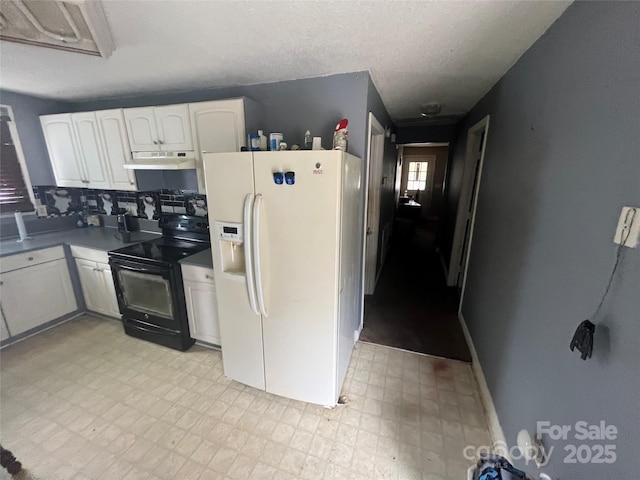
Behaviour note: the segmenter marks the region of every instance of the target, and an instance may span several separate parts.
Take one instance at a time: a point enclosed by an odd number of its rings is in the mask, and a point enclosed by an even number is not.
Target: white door
[[[107,189],[111,188],[105,165],[105,161],[103,157],[103,152],[97,120],[94,112],[72,113],[72,118],[77,140],[78,148],[85,172],[85,177],[88,182],[85,187],[99,189]]]
[[[155,151],[160,149],[156,124],[153,107],[144,107],[142,108],[129,108],[123,110],[125,120],[128,134],[128,138],[130,146],[132,152],[147,151]]]
[[[367,168],[367,176],[366,213],[367,211],[364,240],[365,247],[364,254],[364,294],[374,294],[378,273],[378,243],[380,232],[379,224],[380,212],[380,200],[382,173],[382,166],[384,154],[384,129],[372,113],[369,113],[369,132]]]
[[[209,194],[208,198],[213,264],[218,303],[218,308],[224,372],[226,376],[245,384],[264,390],[265,386],[261,315],[252,309],[249,299],[246,273],[223,271],[222,256],[231,253],[242,255],[249,237],[245,228],[244,246],[232,249],[230,245],[219,241],[216,232],[215,221],[231,222],[239,224],[244,224],[244,205],[248,195],[251,200],[254,193],[253,170],[253,158],[250,152],[245,153],[207,154],[203,156],[206,185]]]
[[[105,312],[103,297],[104,293],[101,278],[99,275],[96,262],[80,259],[76,259],[76,263],[87,310],[103,313]]]
[[[165,106],[155,107],[154,110],[159,141],[161,150],[166,151],[193,151],[188,104],[178,104]]]
[[[2,274],[2,306],[10,333],[14,336],[75,311],[77,306],[67,266],[65,259],[61,259]]]
[[[254,152],[256,196],[262,195],[262,209],[259,214],[254,213],[254,228],[263,234],[253,251],[260,250],[262,279],[256,279],[258,294],[262,283],[267,307],[267,314],[263,319],[263,335],[266,388],[268,392],[299,400],[325,405],[334,405],[337,399],[335,390],[337,370],[336,361],[339,244],[338,227],[340,220],[339,205],[343,151],[294,152]],[[296,172],[293,185],[274,183],[273,172]]]
[[[121,317],[114,283],[111,270],[108,264],[97,262],[96,264],[98,276],[100,277],[102,285],[101,289],[102,291],[103,306],[105,315],[117,318]]]
[[[185,297],[189,322],[190,332],[192,338],[216,345],[221,345],[219,324],[217,311],[215,286],[211,283],[188,281],[184,281],[185,293]]]
[[[60,114],[56,115],[48,115],[40,117],[41,124],[51,163],[56,181],[56,185],[62,187],[85,187],[87,181],[81,166],[81,160],[76,143],[71,114]]]
[[[109,109],[95,112],[99,127],[104,152],[105,166],[107,170],[111,185],[111,189],[118,190],[129,190],[133,191],[137,190],[137,186],[134,171],[129,169],[125,169],[124,165],[130,159],[131,155],[122,109]]]
[[[238,152],[246,143],[244,108],[244,103],[242,99],[227,100],[195,103],[189,104],[191,119],[193,146],[195,151],[198,173],[198,188],[200,193],[206,193],[202,171],[201,159],[203,153]]]

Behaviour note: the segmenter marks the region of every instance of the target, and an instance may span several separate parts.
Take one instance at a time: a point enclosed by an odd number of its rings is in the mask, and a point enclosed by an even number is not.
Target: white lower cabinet
[[[214,279],[214,274],[212,269],[190,265],[182,265],[182,271],[186,304],[191,338],[211,344],[217,345],[221,345],[217,308],[217,303]]]
[[[87,310],[99,313],[108,316],[119,318],[120,316],[115,289],[110,268],[108,264],[90,261],[82,259],[76,259],[76,263],[79,275]]]
[[[103,251],[72,246],[71,250],[75,260],[78,272],[87,310],[102,314],[107,316],[119,318],[120,314],[113,280],[110,267],[108,263],[108,258],[107,253]]]
[[[62,247],[54,247],[48,249],[5,257],[2,263],[2,273],[0,279],[1,305],[8,329],[7,335],[15,336],[54,320],[77,310],[77,306],[69,272]],[[6,332],[2,332],[3,339]]]
[[[3,341],[9,338],[9,334],[4,316],[3,312],[2,314],[2,310],[0,307],[0,341]]]

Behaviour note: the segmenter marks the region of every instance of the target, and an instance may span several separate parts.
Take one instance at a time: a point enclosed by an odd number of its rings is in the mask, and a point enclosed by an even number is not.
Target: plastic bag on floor
[[[481,454],[476,467],[473,480],[530,480],[526,473],[514,467],[502,456],[490,454]]]

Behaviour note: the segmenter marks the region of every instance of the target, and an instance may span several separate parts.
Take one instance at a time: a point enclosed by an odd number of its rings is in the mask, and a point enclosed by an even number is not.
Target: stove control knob
[[[149,319],[149,315],[145,313],[144,316],[145,319]]]

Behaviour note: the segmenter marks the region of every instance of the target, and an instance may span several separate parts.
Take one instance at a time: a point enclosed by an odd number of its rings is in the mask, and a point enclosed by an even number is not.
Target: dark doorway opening
[[[442,240],[444,179],[448,156],[448,146],[403,148],[398,174],[401,194],[399,200],[390,247],[373,295],[366,295],[365,303],[364,327],[359,338],[363,341],[386,345],[426,354],[470,362],[471,356],[458,317],[459,293],[457,288],[448,286],[438,245]]]

